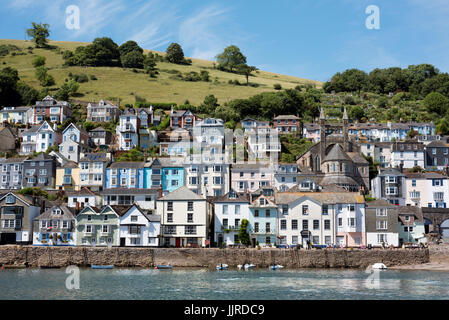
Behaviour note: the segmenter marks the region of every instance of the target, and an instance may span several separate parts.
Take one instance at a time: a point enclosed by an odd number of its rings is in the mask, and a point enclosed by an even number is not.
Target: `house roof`
[[[369,208],[375,208],[380,207],[385,208],[397,208],[397,206],[395,206],[387,201],[383,199],[376,199],[378,200],[370,201],[366,202],[366,207]]]
[[[421,172],[423,173],[415,172],[406,172],[405,175],[407,179],[448,179],[448,177],[438,173],[432,172]]]
[[[222,196],[215,197],[213,198],[213,202],[217,203],[226,202],[248,203],[249,203],[249,201],[248,194],[244,193],[239,193],[234,190],[235,189],[231,189],[231,191],[226,194]]]
[[[50,208],[44,212],[36,218],[33,220],[42,220],[46,219],[59,220],[75,219],[75,210],[66,206],[67,205],[55,205]],[[62,213],[61,215],[59,214],[53,214],[53,209],[60,209]]]
[[[41,153],[39,154],[33,158],[29,158],[23,161],[45,161],[54,160],[54,157],[46,154],[45,153]]]
[[[110,164],[109,168],[144,168],[145,164],[145,162],[114,162]]]
[[[186,186],[182,186],[174,191],[159,199],[158,200],[166,201],[173,200],[205,200],[205,198],[197,194],[192,191]]]
[[[15,163],[22,162],[28,158],[6,158],[8,159],[4,159],[0,160],[0,163],[6,164],[7,163]]]
[[[108,130],[104,129],[101,125],[100,127],[98,127],[89,131],[90,132],[97,131],[101,132],[106,131]]]
[[[433,141],[428,144],[427,143],[427,148],[431,148],[442,147],[446,148],[449,147],[449,144],[441,140],[435,140]]]
[[[355,186],[359,185],[353,178],[348,176],[342,175],[325,175],[321,181],[320,180],[320,184],[327,185],[333,185],[331,184],[340,185],[355,185]]]
[[[425,221],[424,220],[421,208],[420,208],[416,206],[399,206],[398,208],[398,212],[399,216],[410,215],[414,215],[417,221],[421,222]]]
[[[294,115],[279,115],[272,119],[277,120],[290,119],[299,120],[300,118]]]
[[[105,162],[109,162],[109,158],[108,158],[106,153],[87,153],[78,161],[81,162],[96,162],[100,161]]]
[[[405,176],[405,174],[400,172],[400,170],[395,168],[388,168],[384,169],[380,169],[378,176]]]
[[[94,192],[89,189],[85,187],[82,188],[82,189],[78,191],[66,192],[69,197],[80,196],[95,196],[100,195],[96,192]]]
[[[78,164],[76,162],[72,161],[68,161],[60,168],[78,168]]]
[[[158,192],[157,188],[148,189],[140,188],[108,188],[101,191],[99,192],[101,196],[106,195],[135,195],[139,195],[154,194]]]
[[[232,164],[231,170],[251,170],[264,169],[268,169],[271,167],[267,164],[269,163],[258,162],[256,163],[248,163],[236,164]]]
[[[275,194],[275,200],[277,204],[288,204],[297,200],[297,199],[305,196],[315,200],[323,204],[337,204],[358,203],[360,204],[365,203],[364,197],[358,193],[354,192],[280,192]]]

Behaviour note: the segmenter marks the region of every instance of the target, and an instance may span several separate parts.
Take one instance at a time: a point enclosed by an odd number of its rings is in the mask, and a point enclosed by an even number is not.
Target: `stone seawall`
[[[252,263],[261,268],[265,268],[273,264],[280,264],[287,268],[365,268],[371,264],[381,262],[388,266],[393,266],[425,263],[429,262],[429,249],[364,250],[351,250],[337,249],[315,250],[273,249],[198,249],[144,248],[127,248],[57,247],[11,246],[0,246],[0,265],[7,266],[52,267],[62,267],[70,265],[87,266],[94,264],[99,265],[114,265],[118,267],[153,267],[159,264],[170,264],[174,267],[203,267],[212,268],[221,263],[228,264],[230,268],[235,268],[238,264]]]

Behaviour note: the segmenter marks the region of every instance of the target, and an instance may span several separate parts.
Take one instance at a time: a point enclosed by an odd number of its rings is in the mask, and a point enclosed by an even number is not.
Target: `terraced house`
[[[56,162],[54,157],[41,152],[40,154],[33,158],[27,158],[23,163],[23,168],[22,187],[36,187],[48,190],[52,190],[55,189],[56,171]]]
[[[211,205],[206,201],[206,197],[198,195],[190,190],[184,185],[176,190],[157,200],[157,213],[161,218],[162,232],[162,241],[161,245],[169,247],[192,247],[205,246],[208,239],[209,241],[209,226],[211,222]]]
[[[28,155],[34,152],[45,152],[50,146],[57,145],[61,143],[61,133],[57,131],[57,128],[56,124],[53,128],[45,121],[40,125],[34,126],[22,132],[22,141],[21,145],[20,154]]]
[[[97,207],[85,206],[76,216],[76,246],[119,246],[119,226],[120,216],[116,210],[111,206],[107,205],[102,208]]]
[[[98,104],[94,103],[89,103],[86,108],[87,112],[87,116],[86,121],[93,122],[114,122],[118,120],[120,113],[120,109],[118,105],[114,105],[110,102],[107,102],[101,99]]]
[[[104,184],[104,189],[117,188],[144,188],[144,170],[145,162],[115,162],[110,164],[108,168],[106,168],[106,172]]]
[[[56,189],[60,190],[71,191],[77,191],[81,189],[80,182],[80,169],[77,163],[73,161],[68,161],[62,166],[56,168]]]
[[[104,178],[107,166],[113,160],[111,153],[89,153],[85,154],[81,154],[79,163],[80,173],[80,187],[87,187],[94,191],[99,191],[103,190],[104,182]]]
[[[409,172],[405,174],[406,178],[406,196],[405,201],[406,205],[409,205],[421,207],[446,208],[449,202],[449,191],[448,184],[449,180],[448,177],[438,173],[433,172],[417,173]]]
[[[89,134],[83,128],[72,123],[70,123],[64,130],[62,133],[62,142],[59,146],[59,151],[66,159],[71,161],[78,162],[80,158],[81,153],[87,153],[92,151]]]
[[[58,101],[51,96],[47,96],[41,101],[37,101],[32,107],[33,114],[29,122],[33,124],[38,124],[45,120],[45,118],[49,118],[51,122],[57,122],[61,123],[72,116],[72,111],[68,102],[64,101]]]
[[[23,106],[19,107],[11,106],[5,106],[1,111],[2,116],[1,121],[1,122],[5,122],[19,124],[19,123],[24,124],[28,123],[31,119],[33,114],[33,111],[31,107]]]
[[[185,170],[181,160],[180,159],[164,158],[156,158],[146,163],[145,164],[144,173],[143,188],[148,189],[159,189],[161,186],[164,195],[177,189],[185,184]]]
[[[75,228],[75,218],[74,213],[70,208],[65,205],[56,205],[47,210],[34,219],[33,238],[33,245],[40,246],[74,246],[76,242],[75,237],[76,237]]]
[[[366,203],[366,231],[367,245],[371,245],[375,247],[379,247],[383,244],[387,246],[392,245],[396,247],[399,246],[399,222],[398,209],[399,208],[384,200],[381,199],[372,201]]]
[[[22,187],[23,167],[23,163],[26,158],[9,158],[0,161],[0,183],[1,189],[7,189],[5,190],[16,189],[21,189]]]
[[[160,216],[153,214],[153,211],[145,211],[135,205],[133,205],[126,209],[122,210],[122,213],[120,217],[120,246],[150,246],[154,247],[159,246],[160,232],[161,231],[160,224]]]
[[[40,213],[41,208],[36,198],[25,196],[11,192],[9,192],[0,196],[0,244],[30,244],[33,240],[32,236],[33,234],[33,219],[37,217]]]
[[[273,187],[263,187],[250,194],[249,215],[248,231],[250,235],[251,243],[254,247],[256,245],[265,246],[275,246],[277,243],[277,205],[275,204],[274,189]]]

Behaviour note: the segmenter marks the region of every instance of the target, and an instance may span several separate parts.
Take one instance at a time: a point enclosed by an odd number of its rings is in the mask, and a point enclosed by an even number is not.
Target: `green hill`
[[[214,94],[220,105],[232,99],[247,98],[263,92],[274,91],[273,84],[280,84],[285,89],[308,83],[321,87],[322,83],[318,81],[303,79],[291,76],[277,74],[261,70],[254,72],[249,81],[258,87],[228,84],[228,80],[237,80],[241,83],[246,83],[245,76],[220,71],[214,68],[214,62],[196,59],[192,59],[192,65],[180,65],[163,62],[156,63],[159,73],[157,78],[151,78],[142,71],[135,72],[131,69],[127,69],[116,67],[63,67],[62,51],[67,50],[73,50],[77,47],[88,45],[88,43],[72,42],[50,41],[49,44],[58,48],[56,50],[36,49],[31,41],[17,40],[0,40],[0,45],[13,45],[23,49],[15,54],[9,54],[0,58],[0,64],[2,68],[7,66],[17,69],[22,80],[39,90],[42,88],[36,78],[32,61],[35,56],[46,56],[46,67],[50,68],[49,72],[55,79],[56,85],[50,88],[57,88],[63,84],[69,73],[78,74],[94,75],[98,80],[91,80],[80,84],[78,100],[89,101],[96,101],[103,99],[114,101],[120,99],[122,104],[135,102],[135,95],[144,98],[149,102],[170,102],[182,104],[187,100],[194,105],[199,105],[207,95]],[[191,82],[173,79],[174,70],[184,73],[192,71],[199,72],[204,70],[209,71],[211,82]],[[29,53],[28,47],[33,47],[32,53]]]

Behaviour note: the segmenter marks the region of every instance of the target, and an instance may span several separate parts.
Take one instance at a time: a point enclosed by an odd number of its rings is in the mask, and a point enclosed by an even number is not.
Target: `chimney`
[[[399,167],[400,172],[403,173],[403,164],[401,163]]]
[[[80,205],[79,207],[79,203],[78,200],[75,204],[75,209],[77,215],[79,213]]]
[[[162,191],[162,186],[160,183],[158,190],[158,198],[162,198],[162,193],[163,189]]]
[[[53,130],[56,131],[58,130],[56,121],[53,126]]]
[[[84,209],[84,202],[82,202],[81,205],[81,210]]]

